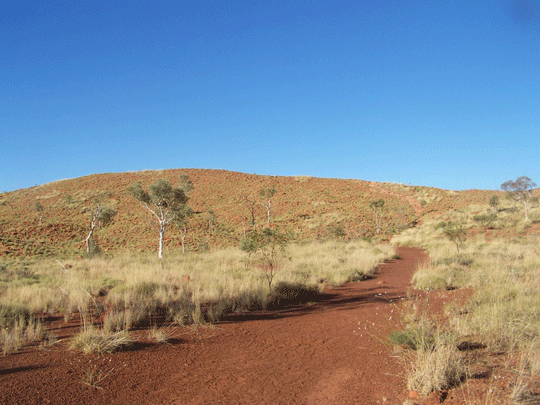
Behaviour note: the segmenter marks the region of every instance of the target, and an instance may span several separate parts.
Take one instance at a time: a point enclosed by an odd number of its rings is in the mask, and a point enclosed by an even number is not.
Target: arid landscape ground
[[[0,357],[0,402],[7,404],[214,404],[459,404],[540,403],[537,355],[526,354],[524,339],[493,341],[465,317],[482,308],[483,296],[476,294],[486,282],[483,256],[511,272],[500,277],[503,284],[525,284],[525,296],[537,297],[538,250],[534,247],[540,230],[535,210],[531,222],[521,226],[521,215],[509,203],[501,204],[499,216],[486,218],[490,199],[503,193],[473,190],[458,192],[385,183],[303,177],[272,177],[193,169],[185,170],[96,175],[0,194],[1,304],[8,308],[15,290],[20,300],[26,287],[34,296],[44,293],[35,286],[49,286],[64,299],[33,315],[44,323],[48,341],[28,342]],[[163,177],[174,183],[179,174],[188,174],[195,187],[188,202],[195,212],[189,226],[187,258],[237,246],[252,226],[246,199],[256,199],[259,189],[274,186],[272,226],[293,233],[298,246],[290,255],[299,254],[301,246],[314,246],[336,258],[313,276],[321,292],[308,299],[290,300],[263,308],[252,304],[220,313],[214,321],[191,318],[189,322],[174,321],[161,314],[128,328],[133,343],[110,352],[84,354],[73,348],[73,340],[87,321],[86,307],[90,309],[98,326],[117,309],[118,295],[129,293],[130,284],[106,265],[131,266],[113,257],[130,252],[145,263],[149,260],[139,254],[156,251],[157,238],[138,202],[124,192],[136,180],[148,185]],[[451,342],[465,368],[449,386],[424,392],[410,377],[418,364],[411,340],[390,338],[394,332],[422,329],[428,324],[428,353],[440,350],[432,341]],[[171,308],[183,299],[182,285],[192,288],[186,299],[194,313],[209,315],[219,301],[195,297],[200,294],[194,261],[174,272],[178,262],[163,261],[151,282],[134,273],[134,288],[147,298],[169,293]],[[329,283],[329,273],[349,264],[358,275],[350,246],[356,240],[369,240],[364,255],[378,255],[388,241],[394,242],[396,254],[353,282]],[[85,257],[84,244],[90,213],[98,196],[118,212],[114,222],[96,235],[104,261]],[[240,278],[255,263],[253,258],[237,261],[224,253],[223,261],[211,262]],[[538,341],[533,300],[531,316],[515,334],[527,335],[526,345],[535,353]],[[306,268],[319,266],[306,258],[301,263],[285,257],[280,265],[295,277],[308,277]],[[446,240],[440,229],[459,221],[467,228],[461,241]],[[165,254],[181,249],[177,230],[171,229],[165,241]],[[379,233],[372,201],[385,200],[384,222]],[[504,308],[523,292],[517,288],[500,294]],[[150,339],[151,320],[158,322],[167,339]],[[256,211],[258,226],[264,226],[266,212],[260,203]],[[4,348],[12,325],[2,317]],[[499,248],[489,248],[497,240],[509,241]],[[254,267],[255,280],[262,273]],[[28,307],[35,297],[26,296]],[[93,282],[85,285],[84,276]]]
[[[402,300],[406,298],[412,275],[418,262],[428,258],[420,249],[403,248],[399,250],[401,258],[381,266],[381,272],[376,278],[328,290],[325,298],[318,302],[276,310],[232,315],[224,322],[198,328],[174,327],[175,339],[166,344],[141,343],[122,353],[86,356],[69,350],[66,341],[73,329],[61,323],[55,331],[61,341],[48,349],[28,347],[16,354],[0,358],[2,382],[1,402],[7,404],[46,404],[102,403],[117,404],[136,403],[149,404],[350,404],[403,403],[410,393],[405,386],[401,362],[386,342],[387,334],[400,323],[398,312]],[[83,373],[93,367],[109,374],[95,388],[85,385]]]

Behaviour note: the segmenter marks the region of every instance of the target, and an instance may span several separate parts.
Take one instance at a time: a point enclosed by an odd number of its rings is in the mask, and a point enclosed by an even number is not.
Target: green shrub
[[[438,290],[446,290],[449,286],[446,280],[438,275],[434,274],[426,274],[421,277],[414,277],[415,283],[415,288],[421,290],[427,291]]]
[[[392,331],[389,336],[389,339],[392,344],[406,347],[415,350],[431,350],[435,344],[435,335],[432,326],[427,322],[420,322],[414,325],[410,325],[405,329],[401,331]]]
[[[270,296],[270,301],[269,305],[276,307],[282,307],[288,305],[296,305],[308,302],[316,301],[322,295],[317,286],[308,286],[298,283],[292,283],[280,282],[274,287]]]

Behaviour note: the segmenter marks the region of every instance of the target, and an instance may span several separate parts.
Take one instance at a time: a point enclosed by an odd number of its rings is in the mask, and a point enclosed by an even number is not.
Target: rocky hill
[[[157,249],[158,233],[150,224],[152,218],[139,202],[128,194],[127,187],[139,181],[145,187],[163,178],[176,185],[180,175],[188,175],[194,185],[188,205],[196,212],[190,220],[186,241],[189,251],[224,246],[237,246],[250,226],[251,213],[245,198],[255,202],[256,227],[267,223],[265,200],[259,196],[259,189],[275,187],[276,192],[272,199],[272,225],[290,233],[295,240],[302,241],[335,237],[347,239],[379,237],[386,238],[418,223],[425,217],[440,215],[446,211],[473,204],[486,204],[495,191],[468,190],[458,192],[418,186],[340,179],[317,178],[306,176],[267,176],[219,170],[193,169],[172,169],[168,170],[99,174],[58,181],[34,187],[0,194],[0,256],[17,257],[31,256],[84,255],[84,240],[89,229],[92,209],[96,206],[96,199],[100,198],[103,203],[118,213],[111,224],[96,231],[95,240],[102,251],[148,251]],[[180,232],[171,225],[165,234],[165,250],[170,251],[181,248]],[[370,203],[381,199],[385,201],[380,234],[376,232],[375,215]]]

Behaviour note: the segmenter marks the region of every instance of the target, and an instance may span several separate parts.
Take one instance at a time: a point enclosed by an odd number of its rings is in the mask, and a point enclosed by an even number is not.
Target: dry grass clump
[[[174,334],[173,329],[169,326],[163,326],[159,327],[154,324],[149,331],[148,334],[149,339],[157,343],[163,344],[168,342],[172,339]]]
[[[32,318],[27,324],[23,319],[20,319],[9,327],[2,328],[0,332],[0,347],[4,355],[18,351],[24,344],[28,342],[40,341],[47,335],[43,324],[39,321]]]
[[[407,388],[425,395],[435,391],[445,390],[456,386],[464,379],[466,370],[464,362],[454,342],[448,342],[443,339],[437,337],[432,348],[428,349],[419,349],[412,353],[407,364]]]
[[[111,353],[122,348],[120,347],[130,346],[133,342],[129,334],[126,330],[116,332],[112,332],[102,329],[98,329],[92,326],[85,326],[82,331],[71,339],[71,347],[86,354],[98,354]]]
[[[96,389],[103,389],[100,384],[114,371],[114,367],[108,370],[100,367],[98,365],[94,364],[83,370],[82,383]]]
[[[0,303],[0,347],[4,355],[18,351],[26,342],[40,341],[45,335],[45,330],[42,322],[33,317],[25,306],[14,304],[12,305]]]

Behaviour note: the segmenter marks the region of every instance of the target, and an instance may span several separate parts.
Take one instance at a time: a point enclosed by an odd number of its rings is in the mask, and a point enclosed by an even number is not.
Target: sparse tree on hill
[[[91,220],[89,232],[85,240],[86,250],[87,254],[91,253],[91,244],[90,242],[93,236],[96,226],[105,226],[112,222],[113,219],[117,212],[109,208],[106,208],[102,202],[97,202],[91,214]]]
[[[532,196],[532,190],[536,185],[529,177],[525,176],[521,176],[515,181],[509,180],[502,184],[501,187],[502,190],[506,191],[510,198],[517,202],[523,204],[525,211],[525,221],[529,220],[528,212],[533,206],[537,199]]]
[[[259,261],[259,265],[265,277],[270,291],[272,288],[272,283],[276,274],[279,269],[279,257],[283,252],[288,241],[287,235],[269,227],[262,229],[256,229],[252,230],[246,234],[244,239],[241,244],[240,249],[250,255],[254,254],[258,256]]]
[[[42,223],[42,220],[44,208],[42,204],[38,201],[36,201],[35,205],[35,209],[38,214],[39,220],[39,225],[43,224]]]
[[[189,196],[191,192],[194,188],[194,186],[191,180],[188,175],[182,174],[180,176],[179,174],[179,179],[178,188],[182,189],[187,196]]]
[[[408,226],[407,221],[405,209],[403,206],[398,207],[394,206],[393,205],[392,210],[396,218],[397,218],[397,230],[400,231],[407,229]]]
[[[181,235],[182,253],[185,254],[185,239],[187,234],[188,228],[189,218],[194,214],[190,207],[184,206],[180,211],[175,219],[174,223],[179,230]]]
[[[462,225],[455,224],[449,221],[443,228],[443,233],[446,237],[448,239],[455,244],[459,256],[460,246],[462,246],[466,239],[466,231]]]
[[[188,200],[186,193],[182,187],[174,187],[167,181],[163,179],[159,179],[153,184],[149,186],[147,191],[142,187],[141,183],[136,183],[128,188],[128,193],[138,200],[141,204],[155,219],[155,223],[151,221],[151,225],[159,232],[159,242],[158,257],[163,258],[163,245],[164,235],[168,225],[175,221],[180,221],[186,215],[187,209],[186,205]]]
[[[275,195],[276,191],[275,187],[273,186],[270,188],[266,189],[262,189],[259,191],[259,195],[267,200],[266,204],[265,202],[260,204],[265,207],[267,210],[267,223],[270,224],[271,220],[271,200],[274,195]]]
[[[212,233],[212,229],[214,225],[216,222],[216,215],[214,211],[213,210],[209,210],[207,213],[208,227],[208,232]]]
[[[188,231],[188,227],[189,219],[193,214],[192,209],[185,204],[178,214],[174,222],[176,226],[179,230],[181,235],[182,253],[185,254],[185,239]],[[182,189],[188,198],[189,198],[191,191],[195,188],[191,180],[188,175],[182,174],[179,177],[178,188]]]
[[[489,203],[489,204],[492,208],[494,212],[494,214],[497,214],[499,210],[499,197],[496,195],[494,195],[490,198]]]
[[[251,199],[249,195],[246,194],[242,196],[242,197],[246,204],[250,212],[251,217],[250,222],[250,226],[254,226],[255,224],[255,207],[257,203],[255,199]]]
[[[382,198],[378,200],[372,201],[370,204],[370,208],[373,210],[374,214],[375,223],[376,229],[376,233],[380,235],[382,225],[383,213],[385,202]]]

